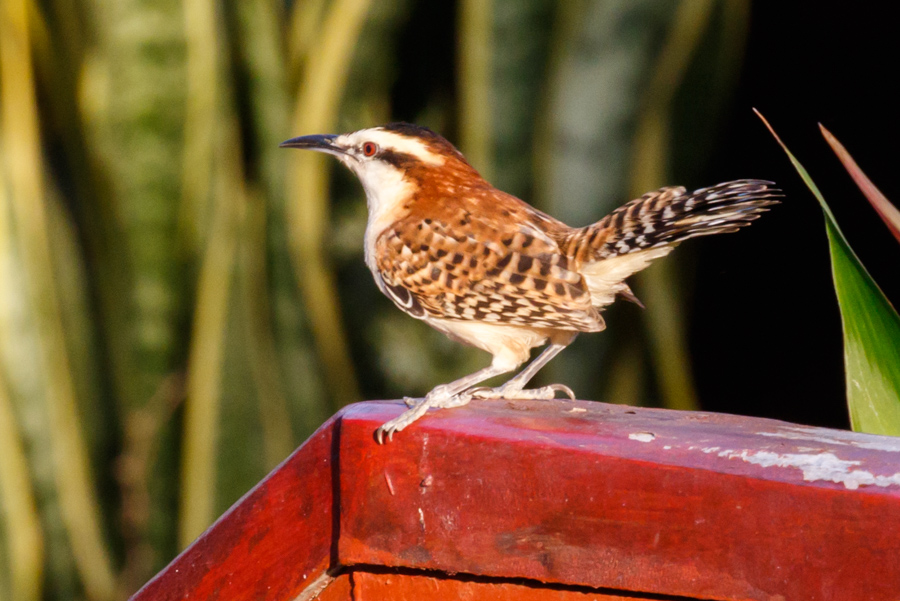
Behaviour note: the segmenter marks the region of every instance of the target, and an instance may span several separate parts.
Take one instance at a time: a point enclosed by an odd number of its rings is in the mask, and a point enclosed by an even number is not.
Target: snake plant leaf
[[[828,205],[806,170],[790,152],[765,119],[757,113],[783,149],[807,186],[817,199],[824,213],[832,263],[832,271],[843,324],[844,350],[848,407],[853,431],[900,436],[900,316],[866,270],[842,233]]]

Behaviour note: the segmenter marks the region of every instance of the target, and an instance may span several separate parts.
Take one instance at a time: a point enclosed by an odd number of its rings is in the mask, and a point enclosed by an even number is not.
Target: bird
[[[575,400],[573,390],[559,383],[530,389],[526,387],[535,374],[582,333],[601,332],[606,326],[601,311],[620,297],[641,304],[625,280],[689,238],[736,231],[752,222],[782,197],[772,182],[753,179],[731,181],[691,192],[680,186],[663,187],[624,204],[597,222],[583,227],[571,227],[488,183],[448,140],[428,128],[399,122],[342,134],[303,135],[285,141],[279,146],[331,154],[357,176],[365,192],[368,214],[364,240],[365,261],[380,291],[409,316],[419,319],[456,341],[488,352],[493,357],[490,365],[451,382],[437,386],[420,399],[406,398],[407,411],[380,426],[374,433],[379,445],[420,418],[430,409],[460,407],[475,399],[553,399],[560,392]],[[532,349],[546,345],[544,351],[503,384],[490,389],[481,384],[491,378],[512,373],[529,360]]]

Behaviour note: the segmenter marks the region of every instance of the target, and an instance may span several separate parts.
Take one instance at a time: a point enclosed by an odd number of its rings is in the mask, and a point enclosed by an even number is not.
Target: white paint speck
[[[727,450],[717,454],[728,459],[738,458],[746,462],[764,467],[796,468],[802,471],[804,480],[812,482],[822,480],[843,484],[847,489],[854,490],[860,486],[869,485],[884,487],[895,485],[900,487],[900,472],[890,475],[876,475],[864,470],[852,469],[862,463],[858,461],[842,460],[832,453],[804,454],[780,454],[767,451]]]
[[[424,513],[421,507],[419,507],[418,510],[420,524],[423,530],[425,529],[425,524]]]
[[[654,440],[656,436],[650,432],[638,432],[629,434],[628,438],[632,440],[643,442],[650,442]]]
[[[455,530],[457,526],[455,517],[449,514],[445,514],[440,517],[441,523],[446,531],[451,532]]]

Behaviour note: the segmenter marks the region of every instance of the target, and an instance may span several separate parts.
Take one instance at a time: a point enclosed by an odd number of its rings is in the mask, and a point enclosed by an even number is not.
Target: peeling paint
[[[638,432],[636,433],[632,433],[627,437],[631,440],[634,440],[642,442],[649,442],[653,441],[656,437],[654,433],[648,432]]]
[[[310,601],[317,598],[335,579],[326,572],[320,575],[309,583],[306,587],[295,599],[295,601]],[[306,575],[304,575],[304,579],[306,579]]]
[[[855,490],[861,486],[872,485],[883,487],[895,485],[900,487],[900,472],[890,475],[875,475],[868,471],[851,468],[861,465],[860,461],[842,460],[832,453],[804,454],[780,454],[767,451],[729,450],[718,452],[717,456],[729,459],[738,458],[746,462],[764,467],[773,467],[796,468],[802,471],[804,481],[812,482],[822,480],[842,484],[848,489]]]
[[[900,437],[883,436],[846,431],[841,431],[824,428],[804,427],[782,427],[774,432],[758,432],[762,436],[780,438],[791,440],[813,441],[822,443],[853,446],[866,449],[900,453]]]

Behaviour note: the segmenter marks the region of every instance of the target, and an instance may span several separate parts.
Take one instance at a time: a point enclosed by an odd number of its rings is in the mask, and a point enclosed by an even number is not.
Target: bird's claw
[[[570,401],[577,401],[576,396],[573,390],[569,387],[565,385],[561,384],[553,384],[546,387],[552,389],[554,393],[557,392],[563,392],[567,396]],[[550,398],[556,398],[555,394]]]
[[[448,396],[441,394],[435,394],[431,393],[423,399],[404,397],[404,402],[409,408],[397,417],[381,425],[374,433],[376,441],[380,444],[384,444],[385,435],[390,442],[394,433],[402,430],[420,418],[431,408],[449,408],[462,406],[471,401],[472,395],[467,391]]]
[[[402,430],[426,413],[427,408],[424,401],[405,411],[397,417],[386,422],[376,429],[375,436],[378,444],[384,444],[385,434],[387,438],[387,441],[391,441],[394,433]]]
[[[392,420],[377,428],[374,434],[377,442],[380,445],[384,444],[385,440],[384,441],[385,433],[387,436],[387,440],[392,441],[393,432],[400,430],[402,428],[396,428],[392,422],[396,420]]]
[[[401,431],[418,419],[427,411],[428,407],[421,408],[425,403],[421,402],[412,408],[405,411],[395,418],[386,422],[376,429],[375,436],[378,444],[384,444],[386,435],[387,441],[392,441],[394,433]]]

